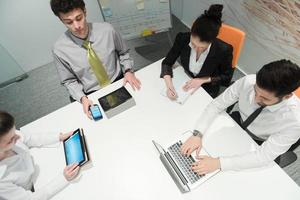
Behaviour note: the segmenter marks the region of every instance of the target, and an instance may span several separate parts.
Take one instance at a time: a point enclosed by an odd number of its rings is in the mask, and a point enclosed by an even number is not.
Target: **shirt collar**
[[[212,43],[210,43],[207,49],[203,52],[202,53],[203,55],[207,54],[206,55],[209,53]],[[192,46],[191,42],[189,42],[189,46],[191,49],[191,50],[195,51],[193,47]]]
[[[288,99],[284,99],[286,100],[283,100],[279,103],[269,106],[266,107],[269,111],[274,112],[287,105],[288,101]]]
[[[92,29],[92,24],[90,23],[88,23],[89,32],[88,33],[87,39],[84,40],[84,39],[79,38],[75,36],[68,30],[66,33],[73,42],[79,46],[82,46],[84,41],[86,40],[91,42],[92,43],[94,42],[90,40],[92,39],[91,35]]]
[[[263,109],[266,109],[270,111],[270,112],[274,112],[287,105],[288,101],[288,99],[286,99],[282,101],[281,102],[270,106],[267,106]],[[253,91],[250,97],[253,104],[257,105],[258,108],[259,106],[255,101],[255,93],[253,88]]]

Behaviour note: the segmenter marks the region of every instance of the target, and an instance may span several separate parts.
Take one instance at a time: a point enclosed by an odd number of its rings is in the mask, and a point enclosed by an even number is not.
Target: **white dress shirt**
[[[201,70],[203,65],[210,50],[211,44],[208,47],[204,52],[202,52],[198,60],[197,59],[197,53],[192,46],[190,42],[189,45],[191,48],[191,50],[189,62],[189,68],[192,73],[196,76],[200,71]]]
[[[37,170],[29,151],[29,147],[40,147],[44,145],[52,144],[58,142],[59,140],[58,134],[23,134],[17,130],[17,134],[21,136],[12,150],[17,154],[7,158],[0,161],[0,199],[15,200],[46,200],[50,198],[61,190],[68,185],[68,182],[63,175],[63,169],[61,170],[61,174],[54,178],[48,184],[32,193],[30,188],[32,187],[34,178],[37,176]]]
[[[255,120],[248,126],[248,130],[257,136],[266,139],[266,141],[254,151],[241,155],[238,154],[230,157],[220,157],[221,169],[224,170],[239,170],[249,168],[265,166],[279,156],[287,151],[293,143],[294,144],[300,137],[300,100],[295,94],[292,97],[274,105],[265,107]],[[207,129],[220,112],[224,111],[229,106],[238,101],[238,107],[243,121],[260,106],[253,101],[255,97],[254,86],[256,82],[256,75],[248,75],[237,81],[209,104],[197,122],[195,128],[204,134]]]

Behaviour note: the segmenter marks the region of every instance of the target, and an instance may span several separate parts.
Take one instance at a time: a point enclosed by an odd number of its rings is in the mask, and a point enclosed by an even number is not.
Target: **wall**
[[[8,84],[11,80],[12,79],[20,76],[24,74],[24,72],[16,62],[10,55],[2,45],[0,43],[0,67],[1,71],[0,76],[0,88]]]
[[[23,70],[27,72],[48,63],[52,62],[51,49],[53,44],[56,40],[66,29],[62,23],[53,14],[50,8],[49,1],[41,0],[0,0],[0,22],[1,26],[0,33],[0,43],[11,55],[17,62]],[[103,21],[97,0],[85,0],[88,13],[88,20],[93,21]]]
[[[206,0],[190,0],[186,1],[180,0],[172,0],[172,4],[178,4],[172,6],[172,12],[188,26],[191,26],[193,20],[212,4],[217,3],[224,4],[223,17],[224,22],[230,25],[237,27],[246,32],[246,39],[238,64],[240,69],[246,73],[255,73],[265,64],[271,61],[285,58],[290,59],[300,65],[299,37],[296,37],[300,32],[296,32],[297,27],[293,23],[288,24],[289,18],[296,20],[299,24],[299,16],[290,16],[294,13],[299,13],[299,8],[291,3],[289,6],[283,5],[278,1],[271,0],[269,1],[259,1],[255,0],[251,1],[243,0],[216,0],[212,1]],[[173,9],[181,5],[182,5],[182,16],[179,16],[177,10]],[[290,13],[286,14],[285,6],[289,7]],[[287,1],[281,3],[283,4],[289,2]]]

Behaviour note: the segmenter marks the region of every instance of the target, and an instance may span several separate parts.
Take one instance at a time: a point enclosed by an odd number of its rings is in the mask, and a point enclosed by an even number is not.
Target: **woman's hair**
[[[219,4],[214,4],[209,7],[209,9],[204,11],[204,14],[200,15],[195,21],[192,26],[191,31],[191,35],[199,37],[200,41],[208,42],[212,42],[217,36],[222,23],[222,15],[223,5]]]
[[[0,111],[0,137],[4,136],[6,134],[14,127],[15,123],[14,117],[8,113],[4,111]]]

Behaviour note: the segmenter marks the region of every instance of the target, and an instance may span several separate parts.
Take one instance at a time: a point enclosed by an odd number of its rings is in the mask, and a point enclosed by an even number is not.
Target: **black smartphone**
[[[95,104],[91,106],[90,107],[89,109],[92,115],[92,116],[95,121],[99,120],[103,118],[103,116],[98,105],[96,104]]]

